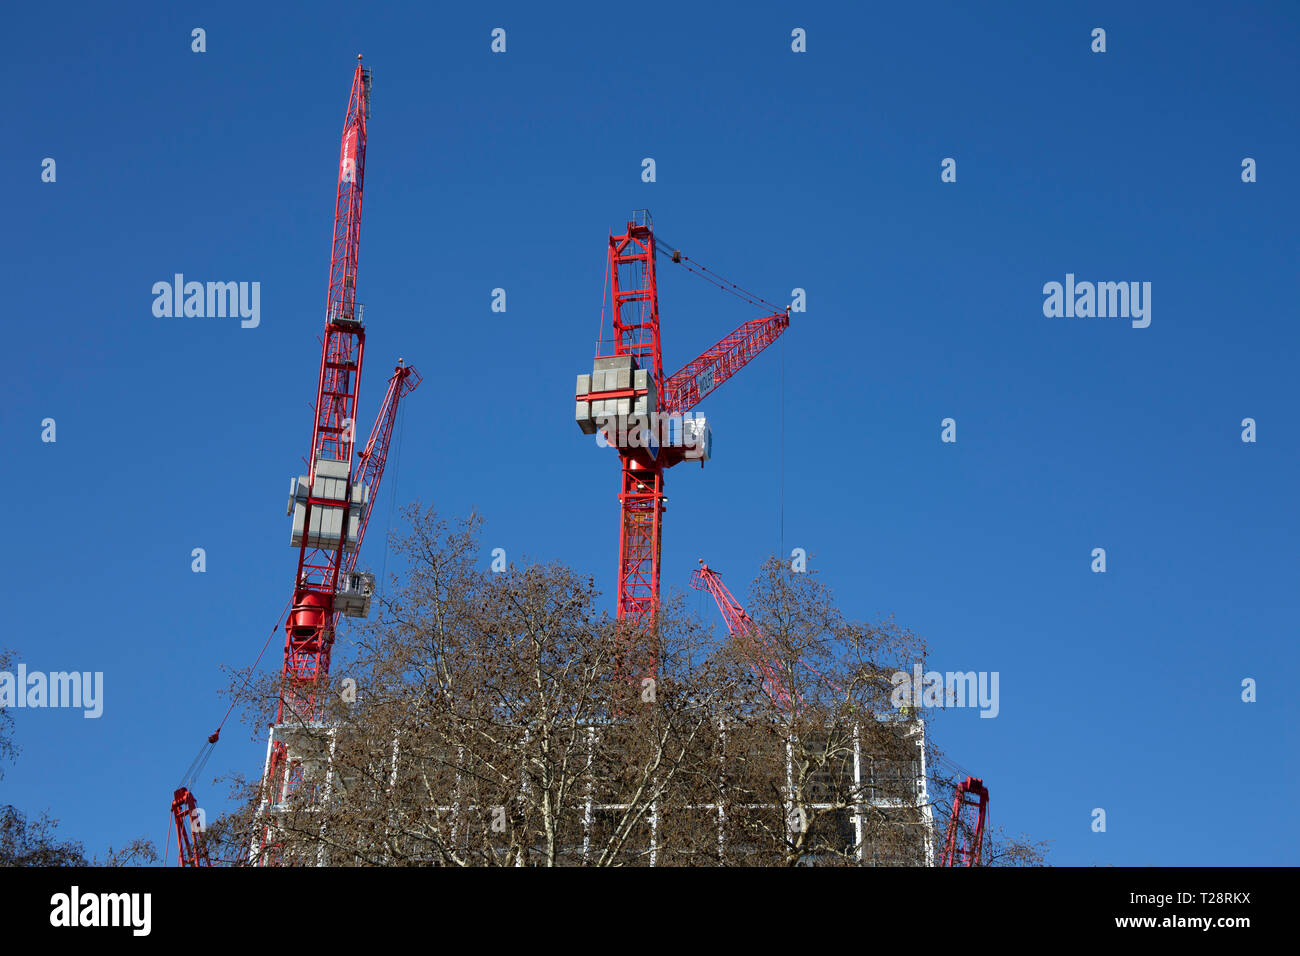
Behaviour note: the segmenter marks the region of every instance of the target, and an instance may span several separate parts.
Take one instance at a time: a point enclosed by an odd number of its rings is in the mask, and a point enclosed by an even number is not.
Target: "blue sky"
[[[245,666],[256,656],[293,583],[284,496],[309,444],[341,123],[357,51],[375,72],[358,289],[369,327],[361,415],[368,428],[392,362],[402,355],[425,376],[404,412],[399,470],[389,472],[362,563],[381,566],[390,495],[486,516],[485,553],[561,560],[596,575],[610,606],[617,550],[617,467],[571,421],[573,376],[588,368],[599,323],[606,235],[642,206],[688,255],[777,302],[803,287],[808,304],[779,343],[700,406],[714,427],[714,461],[669,472],[663,584],[684,589],[701,556],[741,595],[766,554],[802,546],[851,616],[890,614],[928,639],[934,668],[1000,672],[1000,715],[950,710],[932,724],[941,748],[990,785],[992,823],[1050,841],[1058,865],[1296,864],[1298,823],[1264,794],[1296,790],[1297,657],[1296,178],[1297,9],[1289,4],[1002,4],[875,7],[792,4],[462,8],[141,4],[126,12],[86,3],[9,11],[6,179],[13,187],[3,242],[8,363],[2,421],[9,536],[2,560],[10,596],[0,638],[30,669],[104,671],[105,712],[16,711],[21,757],[0,782],[0,801],[51,812],[93,851],[143,833],[163,845],[171,791],[224,710],[222,665]],[[660,289],[665,368],[676,369],[755,312],[686,274],[664,271]],[[151,286],[179,271],[191,279],[261,282],[261,324],[153,317]],[[1066,277],[1152,283],[1151,323],[1044,316],[1042,286]],[[210,813],[223,807],[212,774],[260,771],[266,741],[231,722],[197,792]],[[507,30],[507,53],[489,52],[492,28]],[[191,53],[191,28],[206,29],[207,53]],[[494,287],[507,289],[507,313],[489,311]],[[1242,158],[1257,160],[1258,182],[1241,182]],[[192,548],[206,549],[207,573],[191,573]],[[1093,27],[1107,30],[1107,52],[1090,52]],[[1258,702],[1241,702],[1242,679],[1258,681]],[[939,181],[944,157],[957,160],[957,182]],[[939,441],[945,417],[957,420],[957,443]],[[1095,547],[1107,549],[1107,573],[1089,570]],[[790,51],[793,28],[807,30],[807,53]],[[641,182],[642,158],[655,158],[657,182]],[[1244,417],[1257,420],[1258,441],[1241,442]],[[57,181],[41,182],[42,158],[56,159]],[[44,418],[57,420],[57,442],[40,441]],[[1106,833],[1090,830],[1095,807],[1107,811]]]

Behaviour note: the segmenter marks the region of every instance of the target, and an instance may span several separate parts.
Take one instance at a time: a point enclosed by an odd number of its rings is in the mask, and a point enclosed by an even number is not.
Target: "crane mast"
[[[629,448],[620,448],[621,478],[619,495],[621,518],[616,617],[625,626],[619,629],[619,658],[624,671],[631,676],[655,676],[655,657],[643,638],[651,632],[659,591],[662,516],[664,508],[664,463]],[[659,323],[655,248],[652,224],[648,214],[641,223],[628,222],[626,235],[609,238],[609,259],[615,356],[624,356],[653,375],[653,382],[663,381]],[[647,380],[644,393],[634,390],[636,397],[650,394]]]
[[[316,690],[327,676],[334,633],[334,599],[345,554],[355,552],[359,543],[360,509],[365,506],[366,488],[350,481],[355,440],[356,412],[364,353],[363,309],[355,302],[371,76],[358,58],[342,135],[326,311],[307,476],[293,484],[291,505],[294,521],[293,543],[300,548],[292,604],[287,620],[281,694],[277,723],[288,715],[310,721],[317,715]]]

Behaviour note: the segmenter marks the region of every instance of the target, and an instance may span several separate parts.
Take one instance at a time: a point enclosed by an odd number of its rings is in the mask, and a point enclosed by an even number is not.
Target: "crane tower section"
[[[370,71],[357,62],[341,141],[329,280],[308,471],[291,482],[290,510],[293,520],[290,542],[299,552],[291,610],[286,621],[286,639],[279,721],[289,712],[298,719],[311,720],[317,715],[316,689],[328,674],[336,609],[352,613],[353,602],[336,607],[340,582],[340,568],[359,545],[361,518],[372,492],[364,482],[352,482],[357,407],[365,345],[364,308],[355,300],[371,83]]]

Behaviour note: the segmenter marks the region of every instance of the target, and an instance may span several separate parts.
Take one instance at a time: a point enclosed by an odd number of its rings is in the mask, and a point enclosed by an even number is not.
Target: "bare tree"
[[[920,722],[891,713],[889,673],[925,656],[923,641],[890,621],[872,625],[847,620],[814,572],[794,572],[774,557],[764,564],[745,604],[764,646],[756,652],[752,635],[734,635],[723,650],[747,665],[759,653],[775,672],[765,689],[755,669],[745,699],[730,701],[725,713],[729,749],[721,755],[726,774],[725,810],[729,818],[728,862],[771,865],[889,863],[919,865],[926,861],[927,817],[920,785],[924,738]]]
[[[408,568],[392,581],[375,620],[359,628],[347,659],[337,658],[332,685],[316,695],[327,702],[323,719],[285,718],[275,733],[291,747],[288,778],[261,787],[237,782],[240,807],[214,824],[207,837],[215,857],[230,861],[341,865],[531,866],[923,864],[933,843],[922,770],[926,742],[921,721],[889,711],[890,674],[925,656],[920,639],[889,621],[870,626],[846,620],[814,574],[794,574],[774,559],[765,565],[751,592],[750,609],[789,697],[783,700],[755,673],[753,641],[742,636],[722,640],[686,611],[678,594],[664,599],[652,634],[624,634],[599,604],[593,580],[561,565],[536,563],[495,573],[483,569],[476,517],[450,525],[419,507],[407,510],[411,529],[395,545]],[[279,700],[270,684],[251,713],[265,727]]]
[[[13,718],[4,707],[0,707],[0,780],[4,775],[4,765],[16,758],[19,752],[13,738]],[[13,651],[6,649],[0,649],[0,672],[10,672],[13,665]]]
[[[1022,833],[1015,837],[1010,836],[1002,827],[996,827],[986,835],[983,858],[985,866],[1018,867],[1037,867],[1046,865],[1046,855],[1050,847],[1049,841],[1033,841],[1029,835]]]

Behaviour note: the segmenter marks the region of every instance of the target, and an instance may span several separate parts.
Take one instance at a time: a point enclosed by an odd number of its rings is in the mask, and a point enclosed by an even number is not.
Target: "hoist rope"
[[[597,345],[596,354],[600,354],[601,350],[601,342],[604,330],[605,309],[607,301],[610,272],[609,268],[603,266],[602,270],[604,277],[601,302],[601,316],[596,343]]]
[[[773,313],[784,312],[784,307],[777,306],[758,295],[726,279],[707,267],[683,253],[673,245],[656,237],[656,252],[662,240],[665,250],[672,249],[670,260],[682,265],[689,271],[712,283],[719,288],[753,305],[768,309]]]
[[[205,767],[218,740],[220,733],[261,660],[272,639],[278,631],[288,610],[292,596],[286,603],[277,622],[271,630],[263,647],[248,670],[243,682],[232,696],[231,703],[216,730],[200,749],[183,778],[181,786],[188,788]]]
[[[781,356],[780,383],[778,400],[779,404],[779,448],[778,452],[779,470],[779,540],[780,548],[779,553],[781,561],[785,562],[786,554],[784,546],[784,484],[785,462],[785,435],[784,418],[785,396],[785,352],[784,337],[782,337],[780,350]]]

